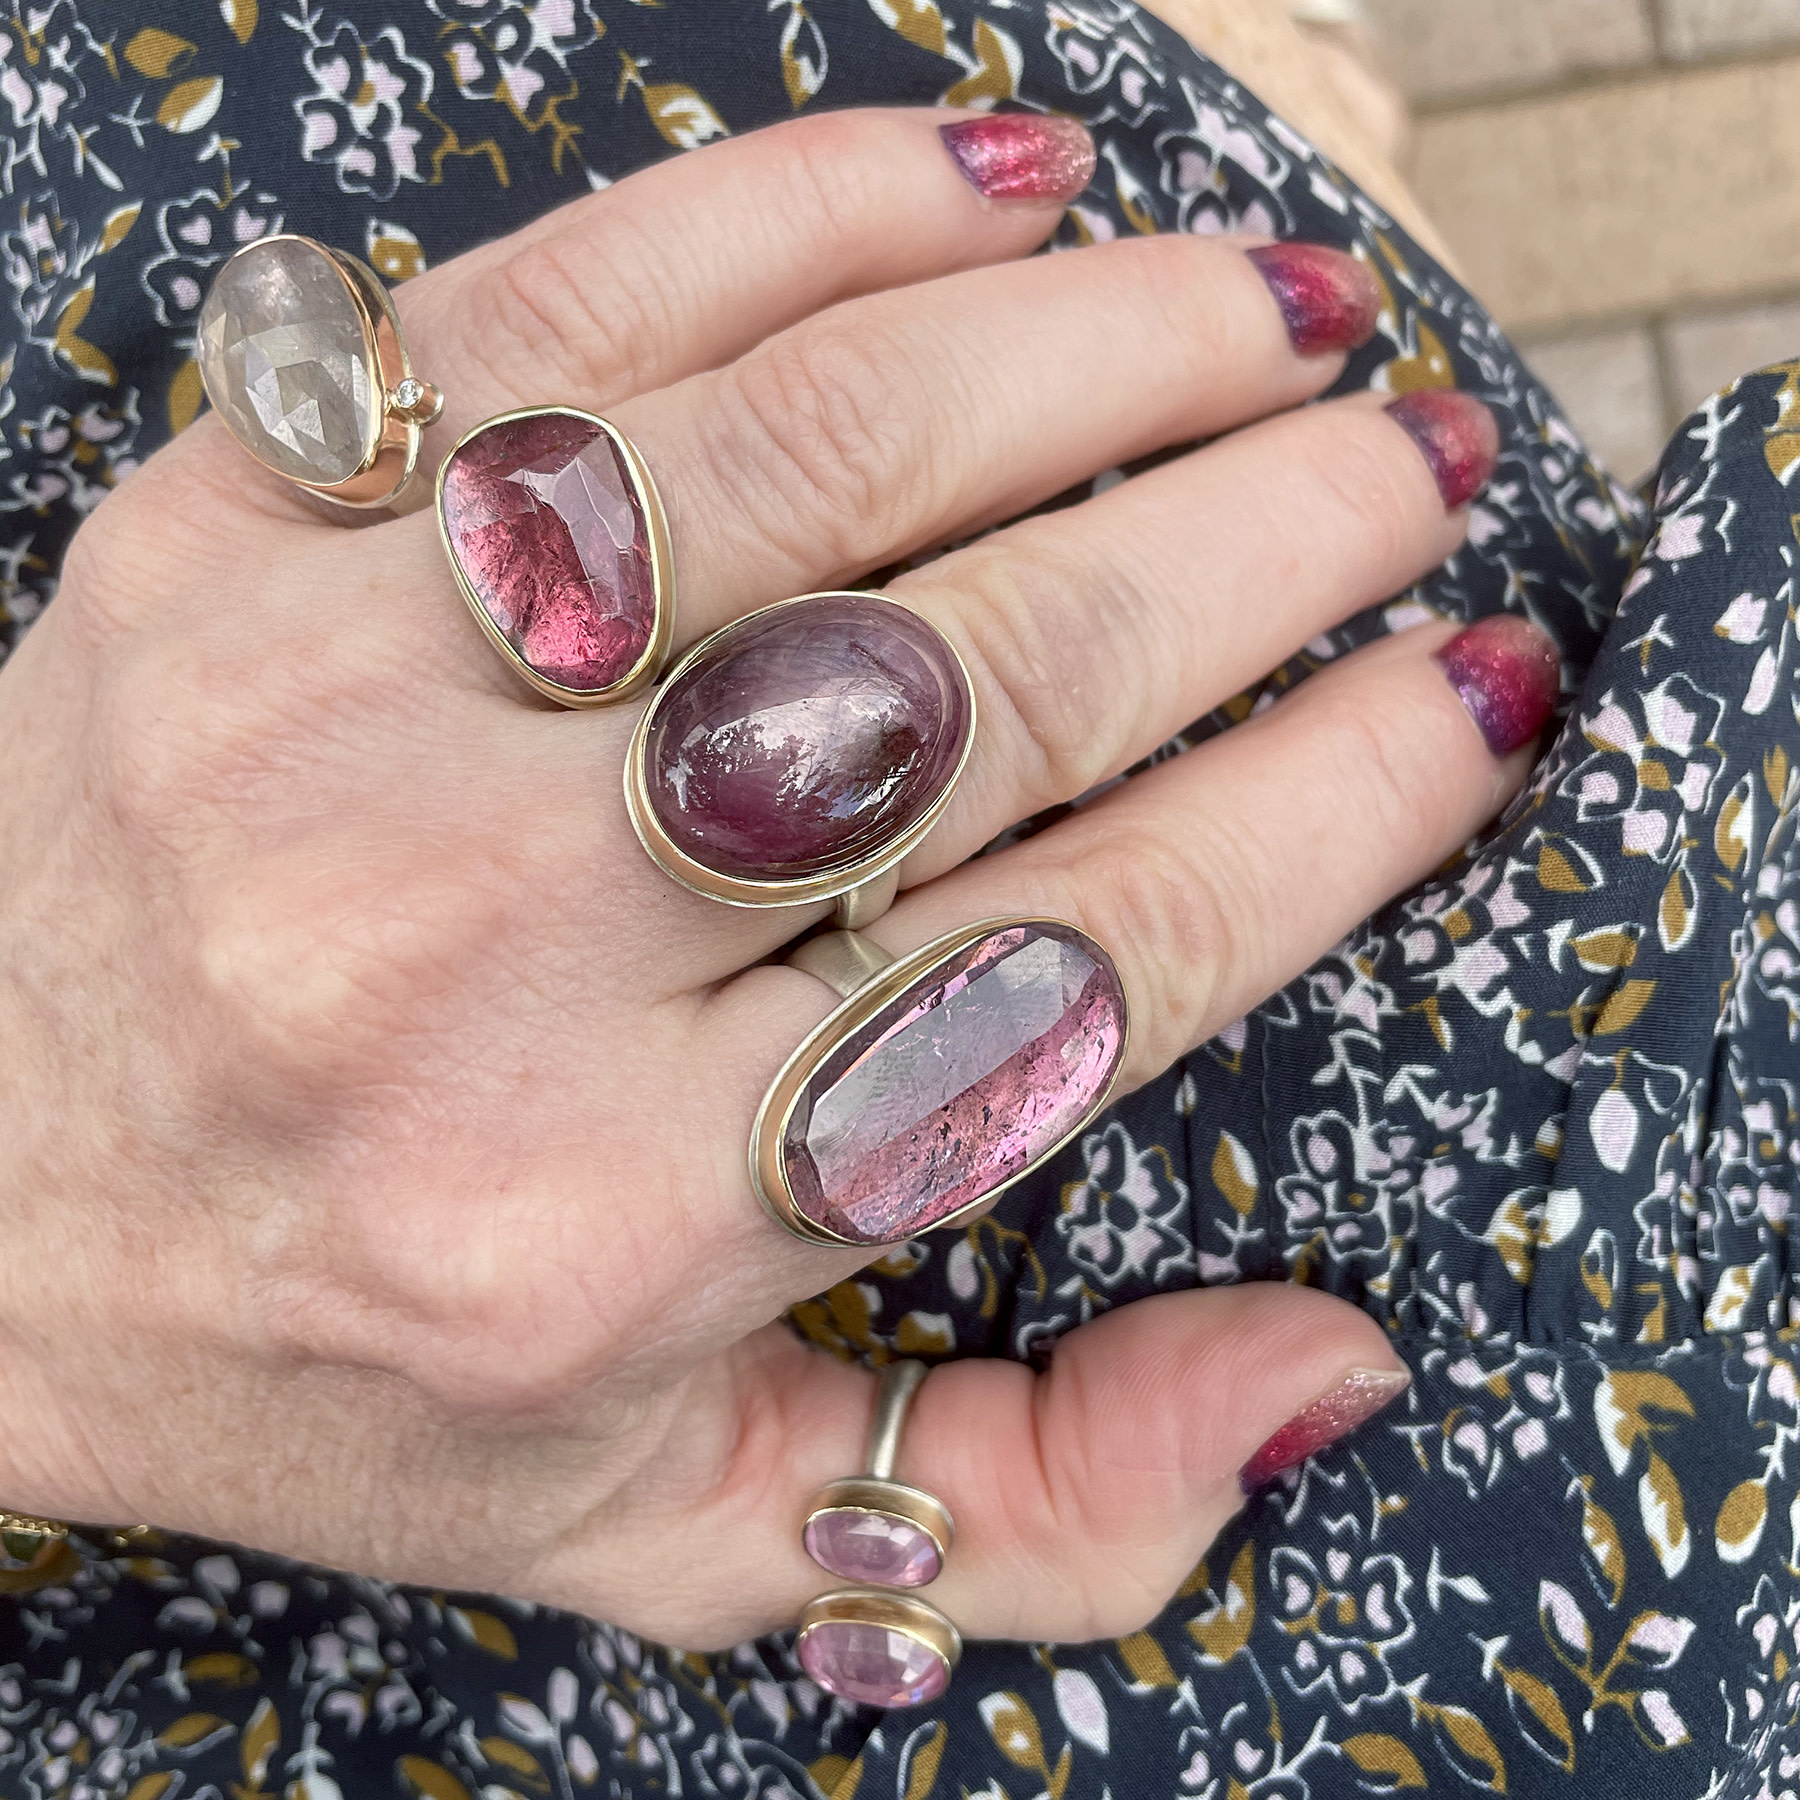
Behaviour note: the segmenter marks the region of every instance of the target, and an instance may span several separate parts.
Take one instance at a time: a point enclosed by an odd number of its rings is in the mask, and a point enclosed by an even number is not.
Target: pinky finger
[[[1114,954],[1134,1009],[1127,1086],[1143,1082],[1300,973],[1361,920],[1437,867],[1501,809],[1522,784],[1559,687],[1558,653],[1545,635],[1516,617],[1501,615],[1460,631],[1434,624],[1370,646],[1310,680],[1271,710],[1181,758],[1163,764],[1032,840],[915,889],[867,934],[899,953],[976,918],[1010,915],[1061,917],[1079,925]]]

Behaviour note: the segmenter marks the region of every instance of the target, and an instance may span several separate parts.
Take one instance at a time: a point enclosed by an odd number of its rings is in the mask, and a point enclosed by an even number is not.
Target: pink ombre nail
[[[1353,1370],[1342,1382],[1299,1413],[1265,1442],[1240,1472],[1240,1485],[1249,1494],[1286,1470],[1295,1467],[1315,1453],[1342,1439],[1396,1399],[1409,1385],[1412,1377],[1405,1370]]]
[[[1506,756],[1538,737],[1561,691],[1560,661],[1555,645],[1541,632],[1520,617],[1502,614],[1482,619],[1458,634],[1437,652],[1435,658],[1468,709],[1496,758]]]
[[[1015,200],[1071,200],[1087,186],[1096,166],[1096,150],[1088,130],[1074,119],[1014,112],[991,115],[940,127],[940,134],[960,172],[985,198]]]
[[[1477,399],[1454,390],[1428,389],[1407,394],[1387,405],[1387,413],[1412,437],[1431,469],[1447,510],[1455,510],[1474,497],[1493,474],[1499,451],[1499,428],[1492,410]]]
[[[1358,348],[1374,335],[1381,307],[1383,290],[1373,273],[1355,257],[1323,246],[1288,242],[1256,248],[1246,254],[1270,288],[1283,315],[1295,351],[1302,356]]]

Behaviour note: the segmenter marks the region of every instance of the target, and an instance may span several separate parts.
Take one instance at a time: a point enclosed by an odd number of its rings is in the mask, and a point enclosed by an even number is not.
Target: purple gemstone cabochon
[[[803,1669],[823,1689],[853,1703],[886,1708],[919,1705],[936,1698],[947,1686],[950,1670],[942,1657],[928,1645],[902,1631],[868,1623],[826,1620],[803,1633],[797,1649]]]
[[[800,1212],[842,1237],[868,1245],[901,1241],[968,1207],[1025,1170],[1082,1122],[1108,1087],[1124,1050],[1127,1005],[1117,972],[1107,952],[1073,926],[1037,920],[994,930],[933,964],[861,1028],[837,1043],[806,1080],[789,1113],[780,1151],[787,1188]]]
[[[656,626],[656,596],[649,530],[636,480],[617,447],[596,422],[576,414],[554,410],[483,425],[453,452],[444,469],[440,508],[450,550],[482,608],[517,656],[537,674],[573,692],[601,692],[623,680],[646,653]]]
[[[803,1535],[804,1547],[815,1562],[828,1571],[850,1581],[865,1585],[911,1588],[929,1584],[941,1572],[942,1560],[937,1544],[927,1531],[897,1514],[870,1508],[826,1508],[808,1519]]]
[[[753,616],[718,634],[657,696],[646,731],[643,766],[649,803],[663,831],[681,852],[713,872],[735,878],[785,880],[827,875],[882,851],[931,809],[961,762],[973,723],[973,699],[958,660],[939,631],[908,609],[872,595],[828,594]]]

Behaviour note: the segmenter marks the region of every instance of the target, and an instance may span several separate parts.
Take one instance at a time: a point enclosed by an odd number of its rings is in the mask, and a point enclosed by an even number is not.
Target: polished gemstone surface
[[[656,703],[647,736],[645,771],[649,805],[677,848],[710,870],[738,879],[798,879],[828,875],[880,852],[928,812],[959,766],[973,723],[973,701],[960,665],[941,633],[909,609],[869,595],[832,594],[751,617],[717,637],[697,661],[668,683]]]
[[[803,1535],[806,1551],[821,1567],[850,1581],[870,1585],[912,1588],[934,1581],[941,1568],[941,1555],[930,1533],[897,1514],[871,1509],[839,1507],[819,1511],[809,1518]]]
[[[554,410],[486,425],[457,448],[446,465],[440,497],[449,548],[484,611],[518,656],[538,674],[572,691],[595,692],[613,687],[633,670],[650,644],[656,625],[656,597],[649,535],[642,498],[620,451],[596,422],[576,414]]]
[[[1103,1094],[1124,1051],[1126,1008],[1113,962],[1099,946],[1071,926],[1039,921],[996,931],[938,963],[829,1054],[804,1085],[791,1112],[782,1145],[783,1171],[795,1204],[809,1217],[847,1239],[872,1244],[903,1240],[963,1209],[1018,1175],[1085,1120]]]
[[[208,396],[238,438],[257,457],[287,477],[329,486],[355,475],[375,446],[385,397],[347,280],[323,251],[301,240],[283,237],[253,245],[225,262],[201,310],[196,354]]]
[[[854,1703],[879,1707],[913,1706],[929,1702],[944,1691],[950,1671],[945,1659],[928,1645],[904,1632],[870,1624],[828,1620],[813,1627],[799,1639],[798,1657],[807,1674],[824,1690]]]

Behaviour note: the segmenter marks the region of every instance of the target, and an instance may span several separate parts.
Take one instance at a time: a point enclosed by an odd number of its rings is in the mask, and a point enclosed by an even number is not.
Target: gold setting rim
[[[940,1573],[954,1542],[954,1522],[948,1509],[937,1497],[923,1490],[886,1478],[863,1475],[839,1479],[828,1484],[813,1498],[802,1531],[827,1514],[840,1512],[897,1517],[921,1530],[932,1542],[937,1553]]]
[[[833,1623],[863,1624],[900,1632],[934,1652],[945,1665],[946,1680],[962,1655],[962,1636],[953,1622],[929,1602],[906,1593],[850,1586],[818,1596],[804,1608],[797,1625],[796,1650],[817,1627]]]
[[[214,277],[214,287],[230,263],[279,243],[297,243],[322,256],[346,287],[362,334],[365,371],[377,385],[379,402],[372,431],[366,434],[362,461],[350,475],[333,484],[311,482],[291,474],[266,460],[231,428],[219,400],[206,385],[204,363],[200,364],[201,380],[213,405],[240,448],[264,469],[304,491],[352,509],[375,509],[392,503],[411,480],[418,463],[424,425],[394,404],[394,395],[401,382],[415,378],[400,322],[388,291],[373,270],[350,254],[299,233],[283,232],[261,237],[235,251]]]
[[[1023,914],[996,918],[962,927],[887,965],[836,1007],[794,1050],[772,1082],[757,1112],[749,1142],[749,1172],[759,1202],[779,1225],[804,1241],[830,1247],[877,1251],[920,1234],[874,1243],[842,1236],[817,1222],[799,1208],[785,1180],[781,1148],[793,1110],[807,1081],[840,1040],[865,1026],[874,1015],[932,967],[984,937],[1011,929],[1052,927],[1075,933],[1096,951],[1112,973],[1122,999],[1120,1044],[1114,1067],[1090,1103],[1068,1129],[1009,1178],[921,1231],[951,1228],[982,1216],[1010,1188],[1071,1142],[1108,1103],[1130,1051],[1131,1009],[1111,953],[1071,921]]]
[[[974,685],[963,657],[940,628],[912,607],[888,595],[866,590],[820,590],[776,602],[735,619],[693,645],[669,672],[657,696],[639,719],[628,749],[624,779],[627,810],[641,845],[661,870],[685,888],[725,904],[746,907],[796,905],[836,899],[891,872],[925,838],[941,818],[971,759],[979,720]],[[888,605],[923,623],[944,645],[968,698],[968,722],[957,759],[941,789],[920,817],[889,843],[840,869],[814,876],[760,880],[723,875],[687,855],[666,835],[649,799],[647,780],[647,741],[658,702],[717,640],[773,613],[823,599],[852,599]]]
[[[486,638],[512,668],[535,691],[569,709],[580,710],[615,704],[633,697],[654,681],[667,658],[673,637],[675,604],[672,553],[665,510],[650,470],[633,442],[607,419],[579,407],[550,403],[510,409],[480,421],[458,439],[439,464],[435,485],[435,510],[440,540],[462,599]],[[452,545],[444,504],[445,481],[451,462],[464,447],[489,428],[549,414],[579,419],[599,428],[623,459],[646,523],[650,557],[654,614],[650,638],[638,659],[620,679],[604,689],[582,690],[565,687],[534,669],[506,639],[475,592]]]

